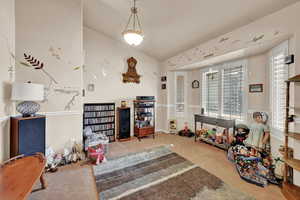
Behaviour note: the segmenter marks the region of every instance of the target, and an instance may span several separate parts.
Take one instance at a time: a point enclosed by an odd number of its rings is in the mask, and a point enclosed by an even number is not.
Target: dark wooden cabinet
[[[10,158],[15,156],[24,154],[26,156],[35,155],[37,152],[45,154],[45,137],[46,121],[46,117],[42,115],[38,115],[33,117],[11,117],[11,124],[10,147]]]
[[[117,137],[119,141],[123,141],[130,140],[131,137],[130,136],[131,131],[130,124],[131,126],[130,117],[130,108],[128,107],[124,107],[126,108],[119,107],[117,110]]]

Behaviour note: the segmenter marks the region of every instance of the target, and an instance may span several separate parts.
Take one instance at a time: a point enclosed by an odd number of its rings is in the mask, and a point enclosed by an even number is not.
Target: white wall
[[[86,90],[86,95],[83,99],[84,103],[96,103],[115,102],[118,107],[122,100],[126,100],[132,108],[132,114],[133,112],[132,101],[137,96],[153,96],[157,97],[159,84],[158,83],[160,78],[159,69],[159,62],[152,58],[122,42],[116,41],[100,33],[85,27],[84,30],[84,43],[85,59],[84,82],[84,86]],[[136,68],[139,75],[141,75],[140,82],[139,84],[133,83],[122,83],[122,73],[126,72],[128,67],[127,58],[134,57],[138,61]],[[95,90],[91,92],[87,90],[87,84],[95,84]]]
[[[43,71],[20,65],[16,66],[16,81],[23,82],[30,81],[43,84],[49,88],[48,101],[41,103],[41,112],[47,115],[46,130],[46,145],[52,147],[56,150],[62,150],[67,143],[72,139],[82,143],[82,99],[81,95],[82,85],[82,68],[74,71],[75,66],[82,66],[82,4],[81,0],[16,0],[16,55],[18,60],[24,61],[23,53],[31,54],[38,59],[44,62],[44,68],[57,82],[50,86],[50,79]],[[71,100],[76,91],[80,94],[78,95],[68,109],[66,106]],[[64,93],[56,90],[64,89]]]
[[[1,0],[0,3],[0,163],[5,159],[9,158],[9,116],[13,113],[14,109],[12,104],[10,100],[10,84],[14,78],[14,60],[11,54],[15,54],[15,8],[14,1],[10,0]]]

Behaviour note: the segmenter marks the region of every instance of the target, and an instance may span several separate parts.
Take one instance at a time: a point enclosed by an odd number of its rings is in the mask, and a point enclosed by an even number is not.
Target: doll
[[[244,141],[247,137],[248,133],[249,135],[249,130],[248,126],[247,126],[243,124],[239,124],[235,126],[236,130],[236,133],[235,133],[233,141],[231,143],[232,146],[239,145],[243,145],[244,147]]]
[[[266,124],[268,117],[266,113],[258,112],[254,112],[253,115],[254,122],[250,127],[250,132],[246,140],[244,141],[245,145],[251,149],[251,155],[253,156],[257,156],[258,152],[267,151],[267,148],[269,145],[270,132],[269,128]]]

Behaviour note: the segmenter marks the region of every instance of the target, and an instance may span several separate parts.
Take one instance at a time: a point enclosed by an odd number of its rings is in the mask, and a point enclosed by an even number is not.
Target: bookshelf
[[[87,103],[89,104],[84,104],[83,123],[83,129],[84,129],[89,126],[92,130],[95,133],[99,133],[97,134],[103,133],[109,137],[109,142],[114,142],[115,140],[115,103]]]
[[[300,160],[289,156],[289,138],[294,138],[292,139],[300,140],[300,133],[294,132],[289,132],[289,126],[290,120],[290,116],[289,112],[291,108],[290,105],[290,84],[293,83],[300,82],[300,75],[298,75],[291,78],[286,81],[287,86],[286,89],[286,111],[285,128],[285,132],[284,153],[285,169],[284,174],[284,181],[282,187],[282,192],[287,199],[296,200],[300,199],[300,187],[295,185],[291,182],[289,180],[289,176],[292,176],[292,173],[290,173],[291,169],[294,170],[300,171]]]
[[[134,100],[134,134],[139,140],[143,137],[151,135],[153,135],[153,139],[155,136],[155,100]]]

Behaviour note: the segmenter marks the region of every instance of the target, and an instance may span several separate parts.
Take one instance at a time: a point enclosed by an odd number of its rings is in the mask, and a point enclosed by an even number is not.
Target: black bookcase
[[[109,142],[114,142],[115,140],[115,103],[86,103],[88,104],[84,104],[83,112],[83,129],[84,129],[89,126],[91,128],[94,133],[99,133],[97,134],[103,133],[109,137]]]

